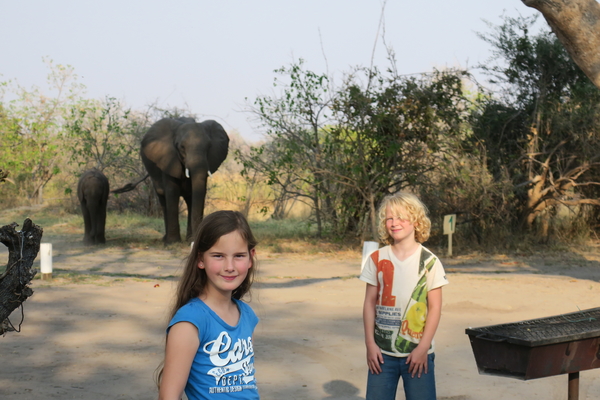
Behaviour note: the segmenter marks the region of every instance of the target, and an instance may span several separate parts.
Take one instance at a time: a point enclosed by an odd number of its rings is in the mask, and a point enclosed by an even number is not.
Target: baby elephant
[[[100,171],[96,169],[92,169],[83,173],[79,180],[77,190],[77,195],[81,205],[81,209],[83,214],[85,231],[83,240],[85,245],[105,244],[105,228],[107,203],[109,192],[109,183],[107,177]]]

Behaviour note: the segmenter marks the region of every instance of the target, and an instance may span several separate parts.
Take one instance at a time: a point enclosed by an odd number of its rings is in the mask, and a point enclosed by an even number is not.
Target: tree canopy
[[[427,76],[409,77],[360,68],[350,73],[338,87],[328,77],[305,69],[301,61],[276,71],[289,79],[278,96],[264,96],[257,98],[253,112],[258,118],[270,139],[267,143],[252,149],[249,155],[238,154],[247,171],[256,169],[267,176],[270,184],[276,186],[279,193],[307,198],[320,233],[326,227],[337,234],[344,232],[371,237],[376,236],[375,209],[384,195],[407,187],[426,184],[428,174],[438,168],[441,154],[448,150],[451,141],[459,138],[466,115],[467,101],[463,95],[462,82],[465,73],[461,71],[435,72]]]
[[[376,209],[384,196],[404,189],[420,195],[430,209],[435,237],[445,213],[459,214],[460,234],[479,243],[500,243],[523,232],[546,242],[555,233],[583,231],[588,235],[600,226],[600,134],[600,93],[571,59],[552,32],[531,33],[532,18],[508,18],[479,36],[491,46],[492,58],[478,68],[490,78],[487,88],[473,81],[468,71],[449,69],[422,74],[400,75],[391,51],[388,69],[354,67],[337,80],[327,74],[309,70],[302,59],[275,71],[273,94],[259,96],[247,107],[267,139],[261,143],[235,145],[234,153],[240,166],[221,169],[232,177],[212,180],[209,198],[216,207],[226,205],[251,213],[253,201],[261,217],[286,218],[293,205],[304,203],[319,236],[376,240]],[[138,154],[140,140],[149,125],[163,116],[178,117],[191,114],[180,109],[166,110],[151,106],[145,111],[130,109],[115,98],[88,99],[72,68],[47,61],[49,94],[36,87],[26,89],[13,82],[0,82],[0,93],[12,92],[10,102],[0,96],[0,204],[7,205],[14,198],[27,198],[32,202],[43,202],[43,188],[68,192],[78,175],[92,166],[107,171],[115,187],[145,174]],[[150,186],[145,186],[136,204],[156,212],[156,202]],[[133,204],[122,201],[117,208],[121,211]]]
[[[492,32],[481,36],[494,48],[494,57],[482,69],[492,77],[492,82],[500,87],[499,94],[483,97],[473,117],[474,142],[488,154],[488,166],[497,176],[504,172],[509,176],[515,188],[517,215],[522,226],[531,228],[537,218],[555,210],[558,205],[580,206],[586,204],[600,206],[596,189],[600,184],[598,173],[600,161],[598,124],[600,93],[570,58],[556,37],[548,31],[533,35],[528,31],[535,18],[506,18],[504,24],[493,28]]]

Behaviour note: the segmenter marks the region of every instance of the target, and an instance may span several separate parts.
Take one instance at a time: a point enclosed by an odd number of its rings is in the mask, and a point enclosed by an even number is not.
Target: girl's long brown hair
[[[257,242],[245,217],[240,212],[227,210],[212,212],[203,219],[194,235],[194,242],[190,253],[185,262],[184,268],[177,287],[174,304],[169,315],[170,321],[177,311],[192,299],[198,297],[204,290],[208,281],[205,269],[198,268],[198,262],[205,252],[212,248],[221,237],[234,231],[238,231],[247,244],[249,253],[256,247]],[[233,291],[232,297],[239,300],[249,293],[256,274],[257,266],[256,256],[252,256],[252,267],[248,270],[248,274],[240,286]],[[156,380],[159,388],[164,365],[164,361],[157,369]]]

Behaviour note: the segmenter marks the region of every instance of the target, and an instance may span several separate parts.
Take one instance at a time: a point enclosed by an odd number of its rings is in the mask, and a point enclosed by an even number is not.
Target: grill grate
[[[468,329],[466,333],[477,335],[492,340],[499,340],[504,339],[508,342],[529,346],[533,346],[577,340],[592,337],[600,336],[600,308],[594,308],[573,313],[512,323],[502,324],[472,329]]]

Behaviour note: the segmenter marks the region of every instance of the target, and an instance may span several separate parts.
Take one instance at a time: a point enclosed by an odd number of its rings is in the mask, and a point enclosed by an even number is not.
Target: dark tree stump
[[[29,297],[33,294],[33,290],[28,286],[37,272],[37,270],[31,268],[36,257],[39,251],[43,232],[42,228],[36,225],[29,219],[25,219],[22,230],[18,232],[15,228],[19,225],[14,223],[4,226],[0,228],[0,242],[7,246],[9,253],[8,263],[5,271],[0,277],[0,334],[15,330],[8,320],[9,315],[24,302]]]

